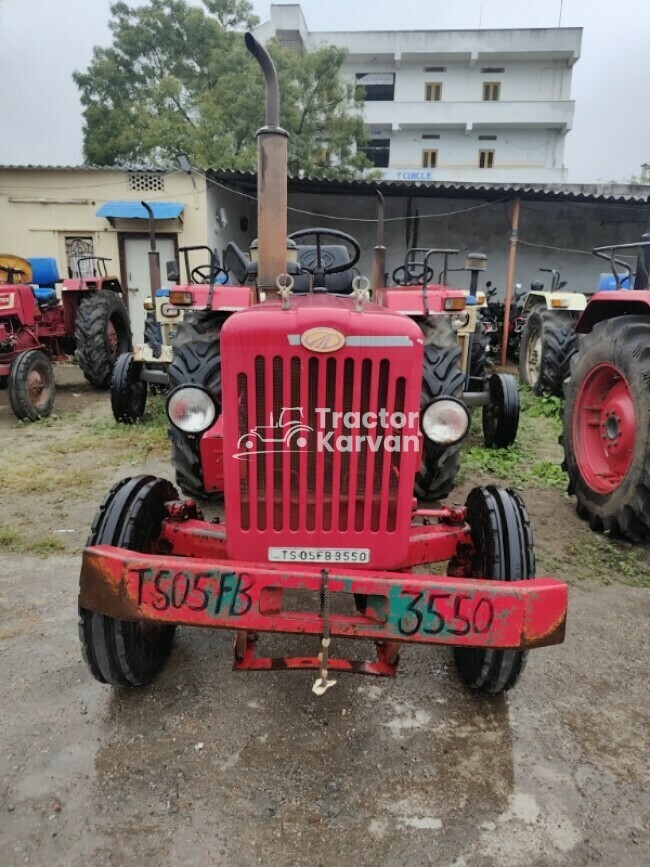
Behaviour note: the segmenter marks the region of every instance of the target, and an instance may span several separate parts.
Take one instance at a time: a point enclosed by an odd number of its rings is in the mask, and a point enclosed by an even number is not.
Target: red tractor
[[[107,494],[95,518],[80,570],[79,631],[84,659],[96,680],[121,688],[149,684],[169,656],[177,624],[234,630],[234,667],[240,670],[313,669],[319,672],[312,691],[320,695],[333,684],[335,670],[393,676],[403,643],[452,646],[460,678],[472,689],[493,695],[513,686],[522,674],[528,649],[562,642],[567,604],[567,585],[551,578],[536,578],[532,534],[525,506],[517,493],[492,486],[472,489],[464,507],[419,508],[412,495],[425,441],[443,448],[462,439],[470,423],[467,409],[459,398],[442,395],[420,405],[425,338],[414,319],[368,300],[365,282],[356,277],[349,292],[342,277],[351,265],[339,261],[340,245],[328,248],[317,229],[311,271],[296,262],[295,242],[287,240],[287,133],[279,126],[279,97],[275,69],[265,49],[248,33],[245,42],[264,70],[267,96],[266,124],[258,133],[258,231],[253,304],[229,315],[218,329],[206,330],[202,347],[213,346],[210,381],[178,384],[167,398],[169,422],[197,443],[204,480],[223,479],[225,522],[206,520],[193,500],[181,500],[171,482],[150,476],[123,479]],[[300,633],[318,645],[311,654],[290,658],[259,655],[256,650],[261,633]],[[332,638],[366,639],[375,642],[378,658],[364,662],[331,657]],[[294,440],[268,433],[280,420],[301,426]],[[377,245],[373,281],[382,273],[383,247]],[[444,561],[444,567],[417,573],[415,568]]]
[[[591,297],[577,322],[578,352],[571,360],[570,377],[565,386],[565,404],[563,440],[570,493],[576,495],[578,515],[588,520],[592,529],[620,534],[639,542],[650,542],[650,294],[648,275],[650,239],[637,243],[595,248],[595,254],[610,261],[616,289],[597,292]],[[639,249],[636,273],[633,281],[630,266],[616,258],[617,252]]]
[[[106,258],[84,257],[77,262],[78,275],[60,281],[55,259],[41,258],[26,260],[14,256],[0,255],[0,277],[6,282],[0,283],[0,382],[7,383],[12,410],[19,419],[33,421],[49,415],[52,409],[55,389],[51,362],[64,359],[74,353],[87,381],[97,388],[108,388],[113,366],[119,354],[128,350],[131,345],[130,323],[118,278],[107,275]],[[84,262],[92,262],[91,276],[83,276]],[[59,294],[57,283],[62,283]]]

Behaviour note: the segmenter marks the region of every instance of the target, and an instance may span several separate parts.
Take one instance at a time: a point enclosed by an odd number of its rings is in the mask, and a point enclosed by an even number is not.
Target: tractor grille
[[[364,414],[386,410],[385,420],[405,410],[406,379],[402,376],[391,377],[390,360],[325,357],[268,357],[257,355],[251,373],[240,372],[237,377],[238,439],[244,453],[239,459],[239,522],[242,530],[306,532],[324,534],[395,532],[397,523],[398,493],[402,452],[370,447],[369,436],[377,443],[394,432],[379,419],[376,427],[364,427]],[[247,454],[245,440],[251,430],[267,430],[266,442],[256,439]],[[290,423],[274,429],[269,422],[281,420],[288,407]],[[334,411],[343,415],[334,423]]]

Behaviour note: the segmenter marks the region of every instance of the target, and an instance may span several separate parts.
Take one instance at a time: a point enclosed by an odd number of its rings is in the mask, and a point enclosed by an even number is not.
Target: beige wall
[[[178,245],[206,244],[208,240],[208,221],[204,179],[180,171],[167,173],[163,177],[164,189],[152,191],[132,190],[128,171],[96,169],[23,169],[0,169],[0,251],[25,257],[52,256],[56,258],[62,278],[68,275],[64,242],[67,236],[85,236],[93,238],[94,254],[111,258],[112,271],[119,274],[118,231],[147,232],[147,221],[134,220],[122,221],[114,228],[106,218],[94,216],[105,202],[119,200],[182,202],[185,207],[182,220],[157,223],[157,230],[178,232]]]

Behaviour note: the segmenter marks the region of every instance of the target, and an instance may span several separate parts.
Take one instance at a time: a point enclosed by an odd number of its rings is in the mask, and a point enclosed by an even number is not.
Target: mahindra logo
[[[300,340],[302,345],[307,349],[314,352],[323,353],[328,353],[337,351],[345,345],[345,338],[343,334],[337,330],[329,327],[322,326],[309,329],[302,334]]]

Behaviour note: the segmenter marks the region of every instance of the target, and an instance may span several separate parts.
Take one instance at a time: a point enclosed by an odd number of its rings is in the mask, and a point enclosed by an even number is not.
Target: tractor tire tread
[[[590,333],[581,335],[579,351],[571,358],[571,377],[565,385],[564,433],[563,440],[569,492],[577,496],[576,511],[597,532],[608,532],[615,536],[622,536],[636,543],[650,543],[650,318],[642,315],[624,315],[597,324]],[[596,362],[609,359],[619,367],[628,380],[634,402],[637,434],[632,465],[620,486],[607,495],[597,495],[582,479],[576,458],[573,437],[573,414],[577,395],[581,382]]]
[[[456,343],[446,347],[428,343],[424,348],[424,354],[421,399],[421,409],[435,397],[443,396],[453,396],[458,398],[462,396],[465,379],[460,367],[461,350]],[[435,501],[444,499],[453,489],[460,465],[461,442],[448,447],[442,448],[424,439],[421,465],[415,479],[415,493],[418,498],[425,501]]]
[[[89,295],[80,302],[75,325],[76,359],[87,381],[96,388],[106,389],[110,387],[112,370],[114,365],[108,350],[106,331],[108,321],[114,318],[119,322],[118,341],[118,355],[132,351],[132,343],[128,311],[119,295],[111,290],[100,290]]]
[[[120,620],[94,612],[79,606],[79,634],[83,658],[95,680],[117,687],[143,686],[151,682],[171,652],[175,626],[162,626],[156,641],[144,641],[139,623]],[[109,544],[135,551],[146,551],[157,533],[164,516],[164,502],[177,499],[178,495],[171,482],[151,476],[139,476],[121,480],[109,492],[102,502],[93,521],[87,545]]]
[[[483,552],[489,557],[488,566],[495,574],[486,576],[496,580],[509,581],[527,580],[535,576],[535,562],[532,531],[528,514],[522,499],[515,491],[489,486],[485,488],[473,488],[467,499],[468,518],[476,548],[491,546],[491,550]],[[457,647],[453,649],[455,663],[461,677],[468,687],[478,692],[494,695],[510,689],[517,683],[525,668],[527,659],[527,651]],[[485,571],[479,565],[479,571]]]

